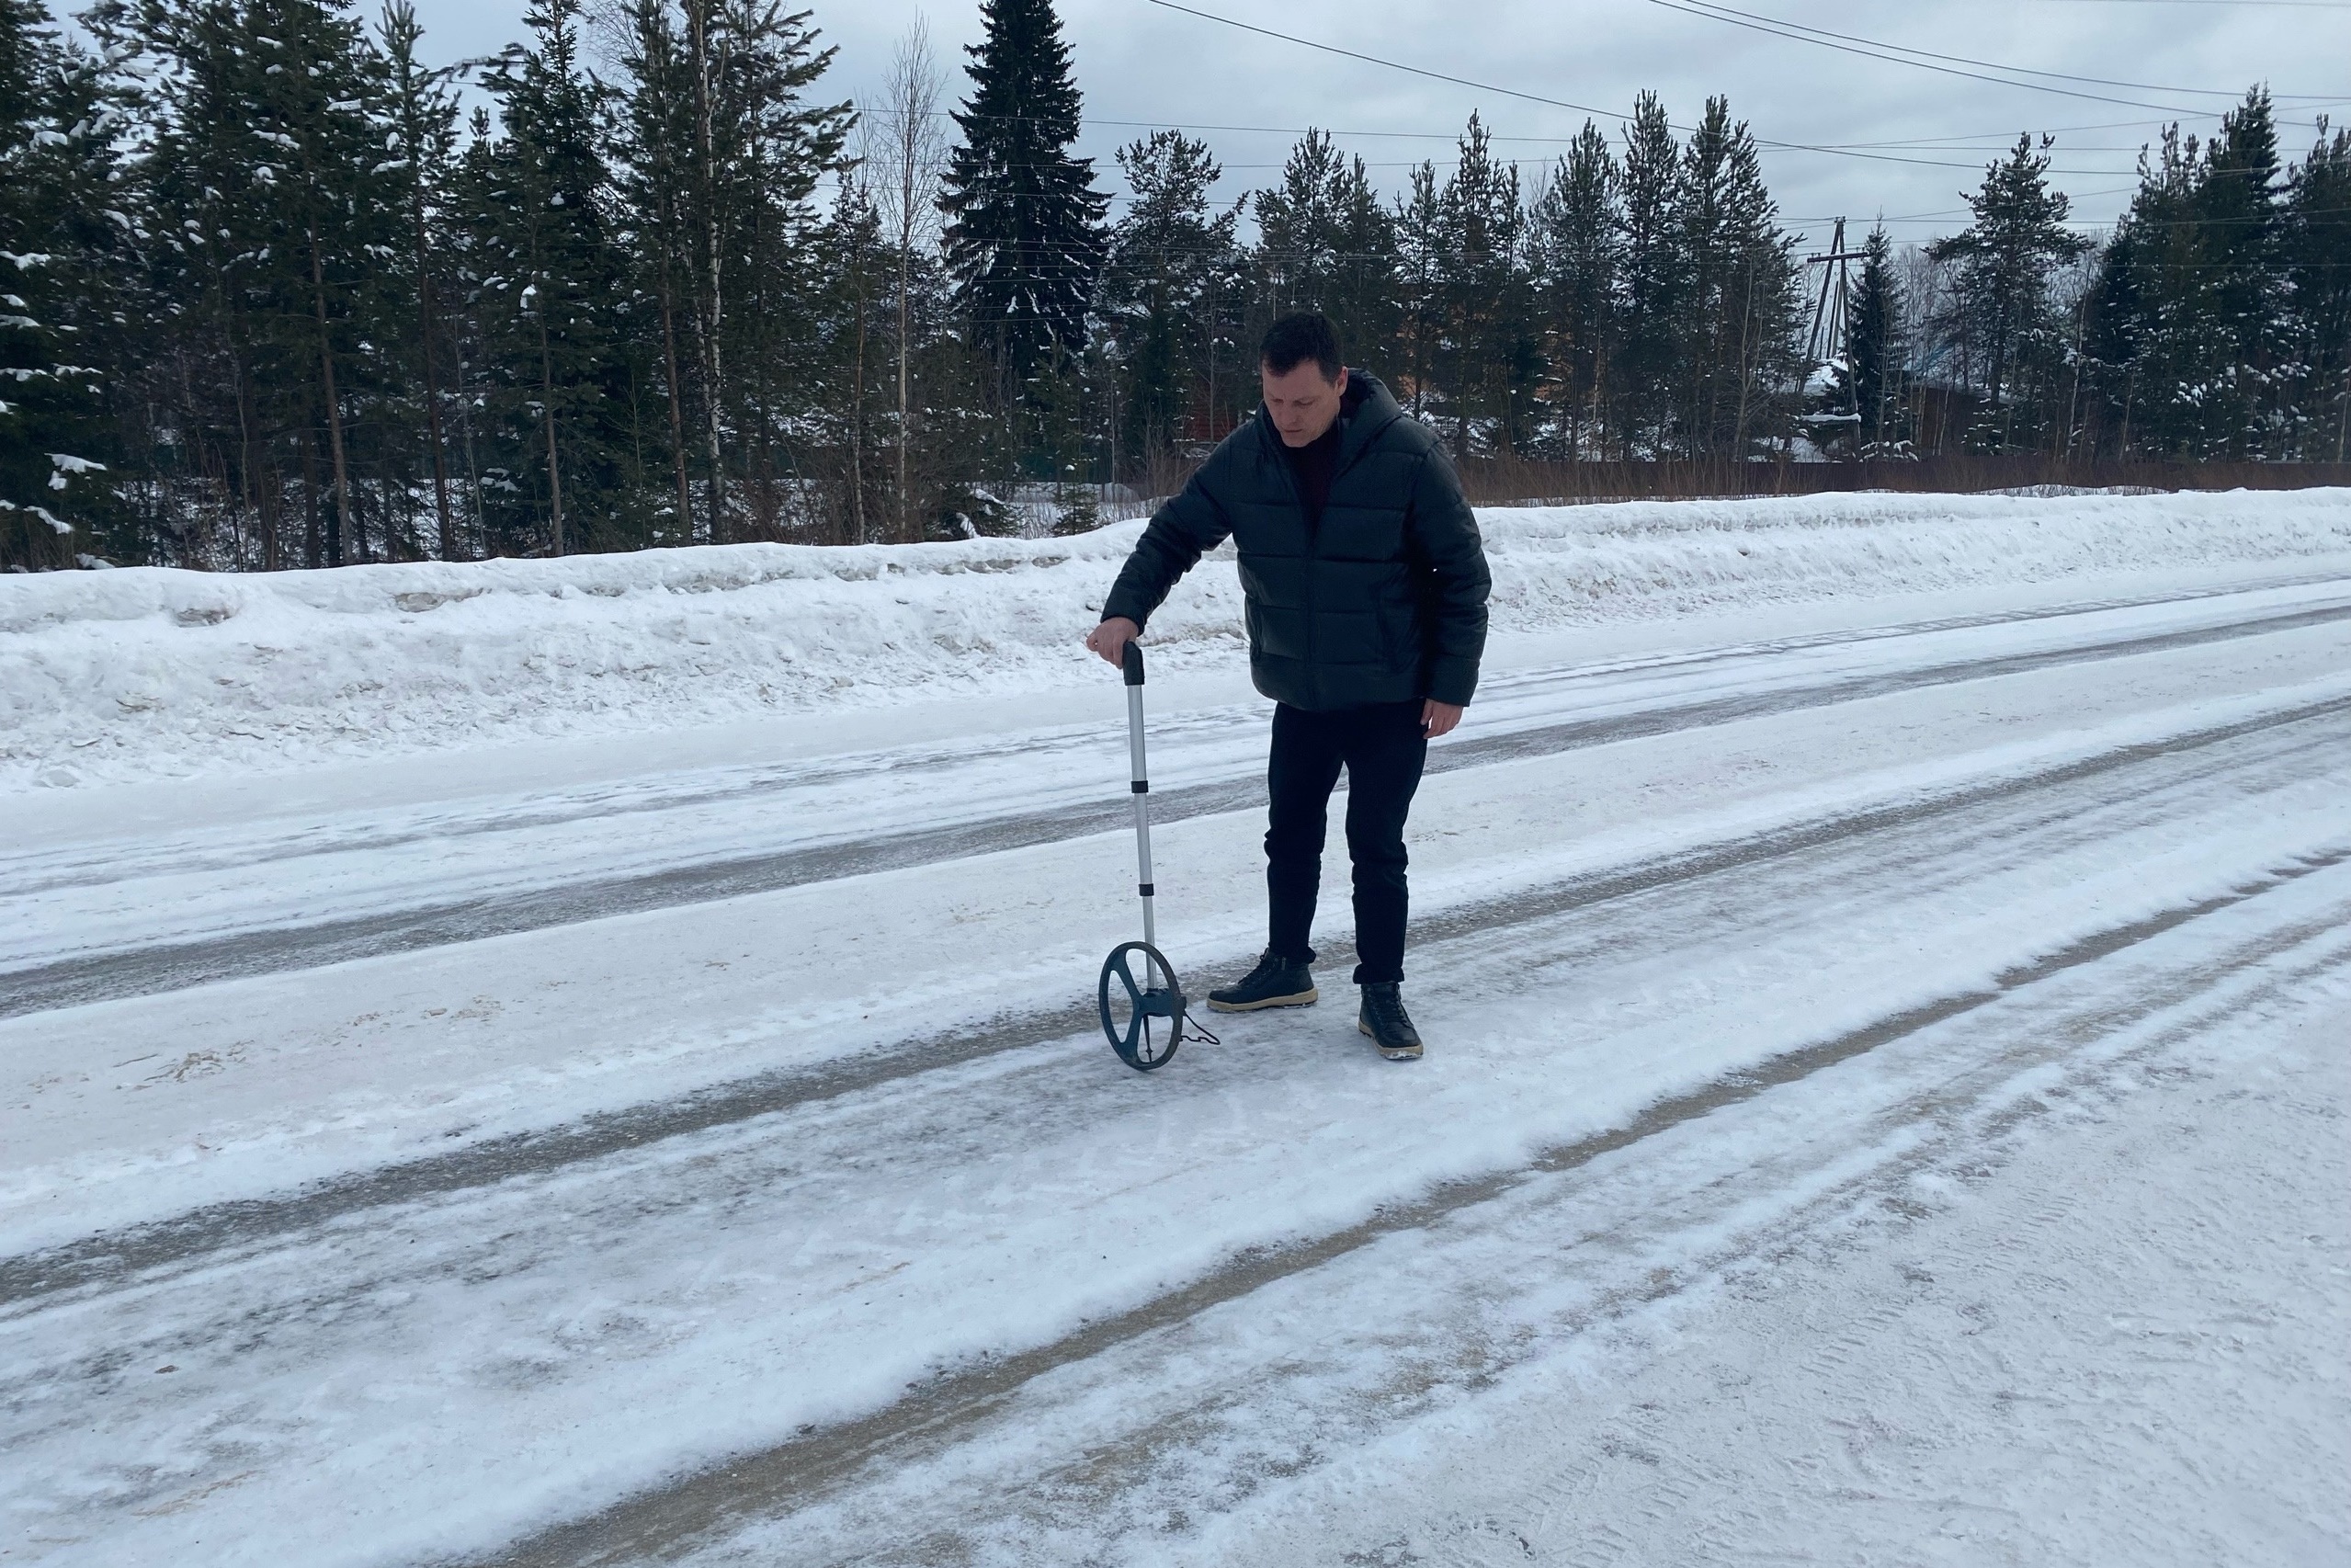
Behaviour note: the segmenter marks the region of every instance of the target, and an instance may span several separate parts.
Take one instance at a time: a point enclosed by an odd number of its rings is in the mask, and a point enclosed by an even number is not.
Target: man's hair
[[[1326,381],[1335,382],[1345,366],[1335,330],[1326,317],[1317,312],[1296,312],[1278,319],[1268,329],[1261,343],[1261,358],[1264,365],[1277,375],[1285,375],[1304,361],[1313,360]]]

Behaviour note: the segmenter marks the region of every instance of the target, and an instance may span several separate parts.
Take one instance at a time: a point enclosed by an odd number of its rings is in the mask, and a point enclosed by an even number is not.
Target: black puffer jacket
[[[1467,705],[1473,693],[1486,631],[1490,579],[1475,519],[1434,436],[1404,413],[1376,378],[1350,369],[1331,491],[1318,528],[1311,528],[1279,434],[1264,410],[1221,442],[1185,488],[1154,515],[1103,606],[1103,619],[1124,617],[1141,626],[1202,554],[1232,536],[1237,544],[1255,687],[1266,696],[1300,709],[1322,710],[1425,698]]]

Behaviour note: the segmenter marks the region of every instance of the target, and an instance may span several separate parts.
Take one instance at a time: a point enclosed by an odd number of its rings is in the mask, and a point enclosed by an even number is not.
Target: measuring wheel
[[[1103,967],[1097,990],[1102,1029],[1120,1060],[1138,1071],[1150,1072],[1170,1061],[1187,1032],[1212,1045],[1217,1039],[1190,1019],[1172,966],[1155,946],[1154,886],[1152,864],[1142,698],[1144,673],[1142,649],[1130,640],[1123,651],[1123,672],[1128,696],[1131,770],[1130,782],[1137,850],[1138,892],[1141,903],[1143,940],[1126,942],[1112,949]],[[1141,975],[1137,973],[1136,955],[1141,955]]]
[[[1120,1059],[1138,1071],[1153,1071],[1172,1059],[1182,1039],[1187,1003],[1164,956],[1147,942],[1129,941],[1113,949],[1103,965],[1097,994],[1102,1029]]]

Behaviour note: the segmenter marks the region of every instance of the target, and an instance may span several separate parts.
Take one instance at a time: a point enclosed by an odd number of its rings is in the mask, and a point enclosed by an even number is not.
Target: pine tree
[[[831,288],[812,300],[822,339],[817,351],[830,371],[823,385],[823,448],[836,459],[815,465],[824,483],[816,502],[824,517],[824,535],[830,542],[868,544],[883,531],[887,479],[877,434],[883,402],[884,355],[894,314],[891,285],[895,266],[885,239],[880,209],[863,177],[845,178],[818,243]]]
[[[2177,409],[2166,391],[2181,384],[2198,353],[2192,340],[2197,325],[2168,299],[2167,272],[2176,278],[2180,246],[2192,244],[2197,145],[2174,125],[2164,128],[2159,153],[2141,150],[2138,188],[2112,239],[2102,251],[2084,312],[2084,369],[2118,455],[2171,449],[2178,440]]]
[[[1763,181],[1757,150],[1746,122],[1732,122],[1726,99],[1712,97],[1684,151],[1676,204],[1684,291],[1678,399],[1686,448],[1693,457],[1748,458],[1755,442],[1781,435],[1800,369],[1791,350],[1798,311],[1791,239],[1777,224],[1777,209]]]
[[[1163,130],[1120,148],[1116,155],[1132,193],[1129,208],[1112,232],[1098,301],[1122,370],[1124,392],[1119,440],[1131,460],[1146,463],[1173,446],[1184,415],[1207,382],[1213,346],[1210,338],[1216,290],[1236,266],[1237,209],[1216,211],[1210,195],[1222,172],[1205,142]]]
[[[1567,156],[1559,162],[1530,214],[1528,244],[1533,303],[1546,367],[1545,394],[1550,409],[1550,447],[1570,461],[1599,457],[1604,451],[1608,429],[1604,413],[1607,370],[1618,330],[1617,298],[1624,251],[1617,165],[1605,135],[1588,119]]]
[[[1406,193],[1396,199],[1393,225],[1397,239],[1398,361],[1411,410],[1416,417],[1426,417],[1443,345],[1446,324],[1446,259],[1444,256],[1444,212],[1434,165],[1425,161],[1411,171]]]
[[[1396,330],[1395,272],[1398,263],[1395,221],[1372,187],[1362,157],[1344,157],[1327,133],[1310,129],[1287,156],[1278,187],[1255,193],[1253,201],[1260,241],[1252,260],[1267,295],[1266,319],[1299,311],[1318,311],[1333,322],[1345,353],[1367,368],[1388,358]]]
[[[972,93],[954,116],[964,141],[951,154],[941,204],[949,220],[944,239],[971,331],[993,357],[1005,390],[1034,402],[1028,384],[1041,373],[1054,373],[1085,345],[1087,316],[1105,251],[1101,226],[1108,198],[1094,187],[1092,164],[1068,151],[1080,129],[1081,102],[1052,0],[983,0],[984,39],[970,48]]]
[[[2167,127],[2158,156],[2142,156],[2141,186],[2103,264],[2095,301],[2102,319],[2099,339],[2129,367],[2136,442],[2153,450],[2187,458],[2279,455],[2291,446],[2289,339],[2293,314],[2284,258],[2288,228],[2273,114],[2266,94],[2255,89],[2206,144]]]
[[[1984,417],[1970,437],[1972,445],[1992,449],[2030,445],[2050,413],[2050,393],[2063,357],[2063,326],[2053,306],[2058,269],[2091,250],[2091,243],[2064,226],[2071,200],[2048,184],[2050,138],[2025,134],[2005,162],[1989,166],[1981,189],[1968,200],[1975,220],[1966,231],[1930,245],[1930,257],[1957,265],[1948,327],[1965,347],[1967,378],[1984,401]]]
[[[1670,457],[1677,438],[1674,393],[1686,336],[1678,315],[1687,293],[1689,267],[1682,244],[1685,230],[1679,220],[1682,155],[1661,102],[1653,94],[1642,93],[1624,133],[1625,151],[1620,165],[1623,224],[1619,332],[1615,338],[1616,364],[1611,380],[1617,391],[1618,440],[1628,457]]]
[[[1524,393],[1533,381],[1535,364],[1521,245],[1525,217],[1516,166],[1502,165],[1493,155],[1490,133],[1474,112],[1459,144],[1458,162],[1439,198],[1437,238],[1442,319],[1435,371],[1453,414],[1456,460],[1469,455],[1474,427],[1483,447],[1508,451],[1523,441]]]
[[[2202,309],[2214,322],[2221,355],[2209,369],[2222,390],[2209,443],[2215,455],[2236,460],[2279,455],[2281,432],[2276,396],[2288,315],[2282,254],[2284,236],[2282,166],[2277,149],[2273,106],[2266,89],[2255,87],[2238,108],[2223,116],[2219,131],[2208,145],[2198,217],[2205,274],[2199,288]]]
[[[2283,254],[2292,298],[2292,341],[2297,347],[2299,374],[2292,380],[2294,454],[2306,460],[2327,460],[2343,463],[2351,453],[2351,131],[2329,131],[2322,117],[2316,145],[2290,177]]]

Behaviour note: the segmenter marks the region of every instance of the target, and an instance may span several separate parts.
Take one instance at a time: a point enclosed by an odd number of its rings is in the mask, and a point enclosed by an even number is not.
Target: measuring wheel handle
[[[1171,1060],[1187,1032],[1211,1045],[1217,1038],[1191,1020],[1172,965],[1155,947],[1154,886],[1150,838],[1149,791],[1143,711],[1144,660],[1140,645],[1130,639],[1123,648],[1122,669],[1127,691],[1139,899],[1141,905],[1143,940],[1124,943],[1113,949],[1102,968],[1097,994],[1100,1021],[1107,1038],[1120,1059],[1137,1071],[1151,1072]],[[1144,956],[1144,973],[1139,984],[1130,961],[1137,952]],[[1163,1040],[1154,1037],[1153,1019],[1164,1020]]]

